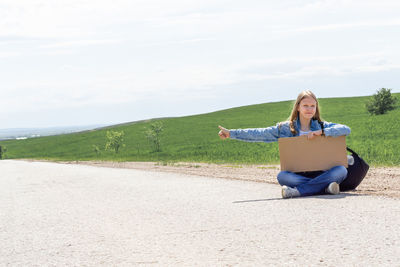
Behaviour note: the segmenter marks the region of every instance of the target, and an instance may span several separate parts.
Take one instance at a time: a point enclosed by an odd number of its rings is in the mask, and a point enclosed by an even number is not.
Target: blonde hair
[[[304,90],[298,95],[297,99],[294,104],[293,107],[291,114],[287,120],[290,122],[290,130],[294,136],[298,133],[297,132],[294,126],[294,121],[298,119],[299,112],[298,109],[300,103],[304,98],[309,97],[313,98],[316,102],[316,111],[312,119],[317,120],[319,121],[317,122],[322,122],[323,120],[321,119],[319,106],[318,101],[315,95],[309,90]]]

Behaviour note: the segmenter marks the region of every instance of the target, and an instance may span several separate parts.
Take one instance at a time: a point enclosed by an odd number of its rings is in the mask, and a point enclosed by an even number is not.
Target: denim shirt
[[[274,126],[272,126],[265,128],[261,128],[239,129],[229,130],[230,134],[230,138],[248,142],[272,142],[276,141],[281,137],[291,137],[299,135],[300,124],[300,120],[296,119],[294,124],[297,134],[294,136],[290,130],[290,123],[289,121],[278,123]],[[345,135],[349,135],[351,131],[349,127],[345,125],[328,122],[323,121],[324,129],[324,134],[327,136],[333,136],[333,137]],[[321,126],[317,120],[311,120],[310,124],[310,131],[316,131],[321,130]],[[279,128],[279,123],[281,125]]]

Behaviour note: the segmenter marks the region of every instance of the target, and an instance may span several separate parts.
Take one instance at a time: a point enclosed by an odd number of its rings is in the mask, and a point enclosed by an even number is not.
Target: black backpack
[[[349,151],[354,159],[354,163],[350,165],[349,163],[347,170],[348,172],[346,179],[340,183],[340,191],[344,191],[353,190],[360,184],[366,175],[369,169],[369,166],[358,154],[348,147],[346,147],[347,151]]]
[[[354,160],[353,164],[349,164],[347,169],[348,173],[346,179],[340,183],[340,191],[345,191],[354,190],[362,181],[366,175],[369,169],[369,165],[354,151],[348,147],[345,148],[351,153]],[[324,127],[323,122],[319,122],[320,126],[324,135]]]

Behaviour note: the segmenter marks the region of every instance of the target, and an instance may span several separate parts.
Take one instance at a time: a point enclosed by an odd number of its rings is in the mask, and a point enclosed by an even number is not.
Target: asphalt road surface
[[[177,266],[286,266],[400,266],[400,200],[347,193],[289,199],[281,199],[279,186],[270,184],[167,173],[66,164],[4,160],[0,162],[0,266],[9,266]]]

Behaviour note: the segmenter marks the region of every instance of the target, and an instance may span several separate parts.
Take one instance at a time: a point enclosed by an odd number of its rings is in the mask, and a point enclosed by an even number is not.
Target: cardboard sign
[[[346,167],[348,167],[345,136],[334,137],[316,136],[312,139],[309,140],[306,135],[301,136],[284,138],[278,138],[280,156],[281,170],[296,172],[312,171],[327,170],[335,166],[341,165]]]

